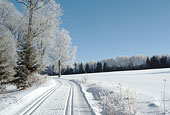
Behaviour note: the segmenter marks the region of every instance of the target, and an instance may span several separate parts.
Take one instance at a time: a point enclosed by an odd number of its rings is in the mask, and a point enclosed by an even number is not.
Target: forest
[[[170,66],[170,55],[162,55],[164,56],[159,55],[155,55],[150,57],[142,55],[138,55],[134,56],[119,56],[115,58],[106,59],[96,62],[95,61],[87,62],[75,63],[73,67],[68,66],[62,69],[62,74],[66,75],[71,74],[78,74],[89,73],[106,72],[120,71],[133,70],[153,69],[160,68],[169,68]],[[51,66],[46,67],[45,71],[41,72],[51,75],[55,75],[59,74],[55,71],[55,65]]]

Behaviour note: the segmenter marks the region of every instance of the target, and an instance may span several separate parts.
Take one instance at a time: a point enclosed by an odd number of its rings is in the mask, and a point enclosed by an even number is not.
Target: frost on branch
[[[49,0],[51,1],[45,0],[40,0],[42,1],[36,0],[32,0],[28,1],[22,0],[18,0],[18,2],[22,4],[24,8],[24,25],[26,25],[21,32],[18,37],[18,58],[19,56],[17,63],[17,77],[20,77],[20,82],[21,86],[19,84],[19,87],[26,87],[31,86],[31,83],[28,82],[32,77],[34,73],[40,72],[45,65],[45,58],[47,54],[46,52],[48,48],[48,46],[52,43],[51,40],[53,37],[54,32],[58,27],[60,23],[60,16],[62,15],[60,5],[55,2],[55,0]]]
[[[15,42],[12,35],[8,29],[1,25],[0,24],[0,89],[1,91],[2,84],[1,84],[2,82],[6,82],[10,81],[15,73],[14,68],[15,62],[15,58],[14,58],[16,53],[15,46]]]
[[[67,66],[72,66],[72,64],[75,58],[76,47],[74,46],[72,46],[71,39],[70,35],[69,37],[69,32],[67,30],[63,29],[62,29],[56,33],[56,38],[54,40],[54,44],[51,48],[51,50],[49,54],[50,54],[50,57],[54,62],[56,64],[59,76],[60,78],[61,74],[61,69],[63,66],[63,68]]]
[[[99,95],[102,105],[103,112],[108,115],[137,115],[138,113],[137,102],[136,97],[136,93],[135,91],[131,89],[126,89],[128,90],[123,89],[119,83],[119,86],[117,87],[112,91],[105,90],[101,90],[99,93]]]

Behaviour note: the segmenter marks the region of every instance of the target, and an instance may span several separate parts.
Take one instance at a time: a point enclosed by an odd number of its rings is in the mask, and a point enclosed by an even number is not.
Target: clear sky
[[[55,0],[59,2],[64,10],[64,15],[62,18],[63,22],[62,26],[69,31],[72,38],[73,45],[77,45],[77,52],[76,57],[78,62],[83,61],[99,60],[112,57],[121,56],[130,56],[139,54],[143,54],[147,56],[151,56],[155,54],[170,54],[170,0]]]

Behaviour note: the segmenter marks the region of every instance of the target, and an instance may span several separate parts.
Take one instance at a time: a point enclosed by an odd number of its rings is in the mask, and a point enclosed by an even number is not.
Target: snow
[[[44,84],[38,87],[33,87],[23,91],[19,91],[15,90],[16,88],[12,86],[8,86],[8,93],[4,94],[0,94],[0,114],[6,115],[13,114],[59,114],[64,115],[62,114],[69,115],[89,115],[94,114],[98,115],[105,114],[102,104],[106,98],[112,98],[112,93],[119,93],[118,89],[121,87],[122,91],[122,95],[126,95],[128,91],[137,95],[133,104],[137,104],[137,115],[150,115],[161,114],[163,111],[162,106],[164,79],[166,79],[166,104],[167,114],[169,114],[170,106],[170,94],[169,90],[170,86],[170,69],[154,69],[150,70],[128,71],[119,72],[97,73],[88,74],[66,75],[61,77],[63,78],[58,78],[55,76],[50,79]],[[100,92],[102,91],[106,91],[110,92],[110,97],[105,97],[101,101]],[[114,98],[119,95],[115,94]],[[117,115],[121,112],[118,111]]]
[[[52,80],[49,80],[45,83],[40,86],[42,87],[37,87],[35,86],[26,90],[20,91],[16,90],[13,86],[10,86],[8,92],[4,94],[0,94],[0,114],[10,114],[25,106],[29,103],[34,100],[48,90],[55,85],[55,84],[54,80],[50,79]]]
[[[55,76],[53,78],[45,84],[40,86],[39,88],[33,89],[32,90],[32,91],[25,90],[25,92],[26,94],[20,93],[22,92],[17,93],[16,98],[17,98],[22,95],[23,97],[12,104],[8,104],[5,109],[1,109],[0,114],[7,115],[12,115],[10,114],[16,115],[21,114],[28,115],[33,114],[38,115],[36,114],[43,115],[41,114],[49,115],[56,114],[61,115],[65,114],[66,115],[93,115],[94,113],[84,94],[79,86],[74,81],[70,81],[65,79],[60,78],[60,79]],[[10,99],[6,100],[6,101],[10,103],[11,102]]]
[[[170,101],[170,93],[168,90],[170,87],[170,71],[169,67],[168,69],[158,69],[146,70],[130,71],[116,72],[100,73],[84,74],[74,75],[64,76],[64,78],[69,79],[73,79],[78,81],[82,81],[86,76],[87,82],[86,84],[81,84],[81,82],[79,82],[83,89],[87,97],[89,102],[93,108],[95,111],[96,109],[96,114],[100,114],[101,110],[101,107],[99,110],[99,105],[98,107],[99,102],[97,103],[95,98],[92,99],[92,93],[98,93],[96,92],[99,88],[102,89],[107,89],[111,91],[120,84],[124,89],[133,89],[137,92],[138,103],[140,114],[154,114],[160,112],[162,108],[161,106],[163,98],[163,93],[164,79],[166,79],[167,80],[166,85],[166,100],[167,105],[166,107],[169,111],[170,109],[169,103]],[[88,90],[93,87],[93,91],[89,92]],[[154,108],[157,107],[159,108]]]

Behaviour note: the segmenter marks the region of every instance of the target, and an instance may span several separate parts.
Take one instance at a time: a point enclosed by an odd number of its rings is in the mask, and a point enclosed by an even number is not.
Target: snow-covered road
[[[89,104],[81,89],[78,85],[71,81],[63,79],[53,78],[55,80],[56,84],[47,91],[40,96],[38,98],[26,105],[22,106],[22,108],[15,109],[12,111],[13,110],[8,110],[10,111],[3,114],[11,114],[11,112],[15,115],[56,115],[93,115],[94,113]]]

